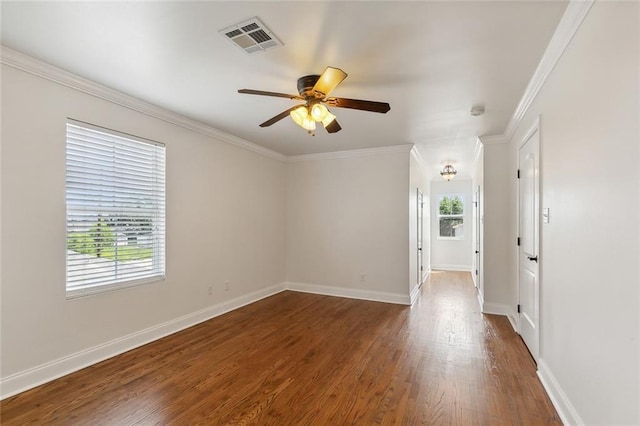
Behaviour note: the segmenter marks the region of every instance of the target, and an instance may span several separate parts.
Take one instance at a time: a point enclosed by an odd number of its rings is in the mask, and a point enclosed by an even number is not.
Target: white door
[[[423,198],[423,193],[417,188],[417,274],[418,286],[421,286],[423,282],[423,272],[424,268],[423,261],[423,209],[424,205]]]
[[[475,280],[476,286],[480,292],[481,291],[480,274],[480,254],[481,240],[480,242],[481,234],[481,225],[480,202],[480,185],[476,189],[474,196],[475,200],[474,202],[475,226]]]
[[[537,125],[526,138],[519,150],[519,251],[519,331],[532,356],[537,363],[539,336],[539,182],[539,133]]]

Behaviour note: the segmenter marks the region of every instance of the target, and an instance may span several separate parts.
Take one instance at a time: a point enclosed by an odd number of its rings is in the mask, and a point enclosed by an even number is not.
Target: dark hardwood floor
[[[418,301],[411,307],[290,292],[284,292],[7,399],[0,404],[1,424],[38,424],[127,425],[140,424],[227,424],[300,425],[387,424],[392,425],[439,424],[523,425],[562,424],[536,376],[534,362],[504,316],[481,315],[469,273],[433,272],[423,287]]]

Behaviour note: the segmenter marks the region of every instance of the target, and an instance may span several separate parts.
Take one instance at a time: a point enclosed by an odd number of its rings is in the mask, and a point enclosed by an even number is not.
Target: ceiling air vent
[[[248,20],[219,31],[221,35],[246,52],[250,54],[262,51],[284,45],[257,17]]]

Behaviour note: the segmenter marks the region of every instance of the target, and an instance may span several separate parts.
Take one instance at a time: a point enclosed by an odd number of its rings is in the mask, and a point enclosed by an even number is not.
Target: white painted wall
[[[471,271],[473,259],[472,258],[472,234],[473,230],[472,225],[472,211],[473,207],[472,203],[473,199],[472,194],[472,181],[455,179],[448,181],[441,179],[431,181],[431,269]],[[464,199],[464,230],[465,234],[464,238],[459,240],[443,239],[439,238],[439,225],[438,220],[439,196],[444,194],[461,194]]]
[[[3,380],[32,368],[124,337],[224,302],[265,290],[285,281],[285,163],[199,134],[13,68],[2,65],[2,189],[2,224],[1,375]],[[65,300],[65,122],[68,117],[165,143],[167,147],[167,281],[71,300]],[[224,280],[230,280],[230,291],[224,292]],[[213,295],[207,295],[209,284],[213,284]],[[74,367],[63,362],[65,369]],[[58,374],[57,370],[42,373]]]
[[[409,196],[409,250],[410,294],[415,298],[419,287],[419,283],[423,282],[429,271],[430,259],[430,185],[427,176],[427,172],[422,158],[417,148],[415,147],[411,150],[410,163]],[[419,274],[418,267],[418,252],[417,248],[418,234],[418,217],[417,188],[423,193],[422,261],[423,271]]]
[[[312,291],[340,290],[340,294],[383,299],[408,301],[410,276],[409,267],[409,221],[407,191],[409,184],[409,149],[405,146],[399,150],[353,153],[345,158],[336,158],[331,155],[310,156],[287,164],[287,196],[286,223],[287,281],[297,288]]]
[[[410,251],[415,251],[415,187],[408,198],[407,187],[422,186],[428,201],[424,169],[419,160],[412,157],[407,146],[317,156],[289,163],[236,146],[202,127],[114,93],[105,94],[116,102],[65,85],[92,85],[66,74],[64,85],[3,64],[2,73],[1,222],[2,233],[1,306],[2,361],[0,373],[3,398],[286,288],[408,304],[417,276],[410,277]],[[68,117],[165,143],[167,147],[167,274],[166,281],[69,300],[65,299],[65,124]],[[45,64],[27,62],[29,67],[50,72]],[[160,119],[138,111],[137,107],[169,119]],[[425,232],[428,239],[428,209]],[[227,279],[231,289],[224,290]]]
[[[541,331],[539,368],[540,374],[566,421],[571,424],[640,424],[640,293],[639,250],[640,220],[639,126],[640,120],[640,4],[636,2],[596,2],[523,119],[510,143],[509,164],[516,164],[516,148],[539,115],[541,122],[541,208],[550,208],[550,223],[541,225]],[[515,216],[515,181],[510,179],[510,214]],[[515,304],[515,269],[509,271],[511,304]],[[515,238],[515,224],[512,220],[509,239]]]
[[[516,181],[516,168],[512,163],[509,146],[503,143],[501,144],[488,144],[484,146],[484,175],[483,179],[484,189],[484,220],[483,224],[484,232],[483,250],[484,282],[484,297],[483,312],[505,315],[509,316],[515,324],[516,317],[515,303],[516,293],[514,281],[515,267],[515,251],[516,243],[514,210],[515,200],[514,187],[510,184]]]

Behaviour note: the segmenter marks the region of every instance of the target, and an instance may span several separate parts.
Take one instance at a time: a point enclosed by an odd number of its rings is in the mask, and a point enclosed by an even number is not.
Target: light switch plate
[[[550,218],[549,217],[549,208],[543,208],[543,223],[549,223]]]

